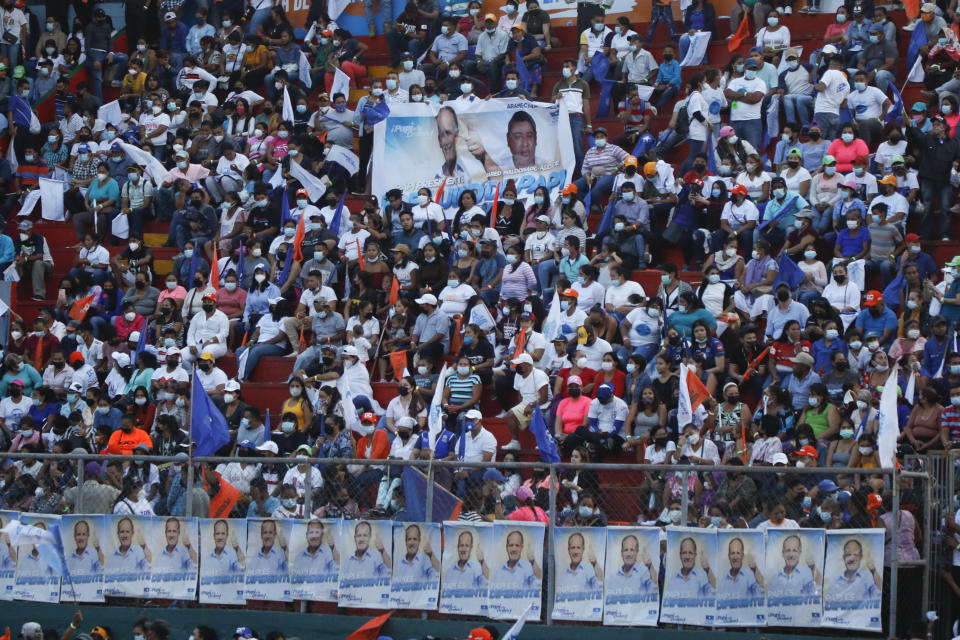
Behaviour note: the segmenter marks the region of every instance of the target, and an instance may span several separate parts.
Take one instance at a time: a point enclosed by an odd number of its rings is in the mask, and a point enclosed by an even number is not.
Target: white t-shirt
[[[613,284],[607,287],[605,297],[605,303],[611,305],[615,308],[628,303],[628,298],[632,295],[637,294],[643,298],[647,297],[643,288],[639,283],[628,279],[623,285]]]
[[[748,195],[755,200],[761,198],[763,193],[763,186],[771,181],[771,175],[764,171],[758,176],[750,176],[745,170],[736,177],[736,183],[745,186],[748,191]]]
[[[762,28],[757,32],[756,39],[757,46],[764,48],[768,47],[777,48],[790,47],[791,35],[789,29],[783,25],[775,31],[771,31],[766,27]]]
[[[446,286],[439,294],[438,299],[440,302],[440,310],[448,315],[461,314],[465,311],[468,300],[476,294],[475,290],[471,286],[461,282],[457,287],[453,288]]]
[[[736,101],[736,108],[731,102],[731,121],[759,120],[761,117],[762,105],[762,101],[752,104],[741,101]],[[748,80],[744,77],[732,79],[728,84],[727,88],[733,91],[740,92],[746,91],[747,94],[760,92],[765,94],[767,90],[765,82],[759,78]]]
[[[586,367],[597,371],[601,370],[602,359],[605,354],[613,351],[612,347],[609,342],[597,337],[593,345],[578,345],[576,349],[583,351],[588,363]]]
[[[688,138],[693,140],[704,141],[707,139],[707,132],[706,119],[708,115],[708,106],[703,96],[700,91],[695,91],[689,95],[686,107],[687,113],[689,120],[689,127]],[[699,112],[703,117],[705,121],[701,122],[693,116]]]
[[[466,437],[463,462],[478,462],[483,460],[483,454],[488,453],[492,454],[491,461],[496,460],[496,456],[497,442],[496,438],[492,433],[481,427],[480,433],[474,438],[471,433],[465,432],[462,437]]]
[[[22,417],[26,415],[33,404],[32,396],[21,395],[20,402],[15,402],[9,397],[3,398],[0,402],[0,419],[4,420],[9,431],[17,431],[19,427],[19,423]]]
[[[817,91],[814,108],[814,113],[826,113],[839,115],[839,109],[842,102],[847,98],[850,93],[850,85],[848,80],[846,74],[839,70],[834,69],[830,69],[822,75],[820,82],[825,85],[825,91]]]
[[[736,205],[732,200],[728,200],[725,204],[721,214],[721,220],[726,220],[732,229],[738,230],[751,221],[758,221],[759,217],[759,212],[755,205],[752,201],[745,199],[741,205]]]
[[[811,180],[811,175],[809,171],[801,166],[792,177],[788,175],[788,170],[781,171],[780,175],[785,181],[787,190],[796,192],[802,182]]]
[[[521,394],[521,403],[525,405],[538,402],[540,389],[546,386],[548,391],[547,397],[547,402],[539,406],[544,410],[548,408],[550,403],[550,398],[549,379],[546,373],[539,369],[533,368],[532,372],[527,376],[515,375],[513,388]]]
[[[352,232],[341,233],[338,247],[343,250],[347,261],[356,261],[359,255],[359,251],[362,250],[366,240],[370,235],[368,231],[363,228],[356,232]]]
[[[530,251],[531,259],[534,261],[540,260],[551,255],[556,245],[556,237],[552,232],[548,231],[541,233],[535,231],[528,236],[523,247],[526,251]]]
[[[598,282],[594,282],[584,287],[578,282],[572,283],[572,288],[578,292],[577,308],[587,314],[594,305],[603,303],[605,295],[605,288]]]
[[[645,461],[650,464],[665,464],[669,453],[676,451],[676,444],[672,441],[668,441],[663,450],[657,452],[655,444],[651,444],[646,447],[644,455]]]
[[[281,333],[283,329],[281,322],[275,321],[270,313],[265,313],[260,319],[257,324],[259,331],[258,343],[264,343],[270,341]]]
[[[649,344],[660,344],[660,319],[651,317],[646,307],[639,307],[630,312],[625,319],[632,325],[628,332],[628,337],[633,347]]]
[[[856,120],[873,120],[881,117],[882,113],[882,106],[887,97],[885,93],[876,87],[872,86],[867,86],[863,92],[855,90],[849,93],[847,100],[847,105]]]

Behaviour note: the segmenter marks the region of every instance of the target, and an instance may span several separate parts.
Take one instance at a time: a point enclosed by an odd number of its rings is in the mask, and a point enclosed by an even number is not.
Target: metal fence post
[[[433,522],[433,506],[434,484],[433,459],[433,453],[431,452],[430,462],[428,463],[427,474],[427,481],[425,501],[426,501],[425,510],[425,518],[426,522],[431,523]]]
[[[311,519],[312,509],[312,496],[313,492],[312,481],[312,472],[315,468],[312,463],[308,461],[308,466],[304,481],[304,504],[303,515],[305,519]]]
[[[924,573],[922,599],[922,611],[930,611],[931,587],[930,583],[931,577],[931,568],[933,560],[931,556],[932,546],[931,540],[933,528],[931,524],[931,520],[933,516],[932,507],[932,503],[934,498],[933,485],[933,479],[928,470],[928,475],[925,481],[926,484],[924,493],[925,499],[923,507],[924,519],[923,544]]]
[[[188,518],[192,516],[193,487],[194,485],[194,465],[191,457],[188,461],[186,497],[184,507],[184,516]]]
[[[891,472],[891,477],[893,481],[892,494],[892,517],[891,522],[892,532],[890,570],[889,605],[888,637],[897,637],[896,624],[897,616],[898,560],[899,546],[900,495],[899,478],[895,467]]]
[[[681,526],[686,526],[689,522],[688,518],[689,498],[688,486],[689,478],[689,471],[685,469],[682,473],[682,500],[681,507],[682,513]]]
[[[555,587],[556,563],[553,545],[557,514],[556,505],[558,486],[558,478],[555,464],[551,464],[549,468],[550,480],[549,503],[549,517],[547,531],[547,539],[545,544],[547,569],[546,576],[547,580],[546,625],[552,625],[553,607],[555,596]]]
[[[74,504],[75,513],[80,514],[84,514],[84,492],[83,485],[85,481],[85,467],[86,461],[82,458],[77,459],[77,491],[75,505]]]

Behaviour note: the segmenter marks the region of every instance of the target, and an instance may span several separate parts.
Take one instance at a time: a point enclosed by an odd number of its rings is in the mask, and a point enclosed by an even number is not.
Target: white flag
[[[20,281],[19,273],[16,268],[16,263],[12,263],[3,271],[3,281],[16,282]]]
[[[698,31],[692,36],[688,50],[684,58],[680,63],[680,67],[695,66],[700,65],[706,53],[711,35],[711,31]]]
[[[122,141],[118,141],[130,160],[135,163],[144,167],[147,174],[153,181],[155,185],[160,186],[166,181],[168,173],[161,163],[150,153],[143,150],[138,147]]]
[[[558,291],[554,288],[554,295],[547,315],[542,326],[542,335],[549,341],[553,341],[560,332],[560,327],[562,323],[562,311],[560,307]]]
[[[281,166],[278,166],[277,170],[274,173],[268,183],[271,187],[275,188],[279,187],[284,184],[284,180]]]
[[[767,138],[771,140],[779,136],[779,95],[775,94],[770,97],[766,115]]]
[[[359,170],[359,166],[360,162],[358,156],[346,148],[335,144],[331,148],[326,158],[326,160],[339,164],[346,169],[351,176],[355,175]]]
[[[312,88],[311,68],[308,57],[305,52],[301,51],[298,66],[298,75],[301,82],[308,90]]]
[[[651,97],[655,91],[656,87],[652,85],[644,85],[636,84],[637,94],[640,100],[648,101]]]
[[[312,174],[299,164],[291,161],[288,172],[290,176],[298,180],[301,184],[308,192],[308,197],[311,202],[315,202],[325,194],[327,188],[323,181]]]
[[[58,544],[52,532],[37,526],[24,524],[15,520],[11,520],[0,532],[7,535],[11,544],[15,546],[28,545],[49,544],[54,545]]]
[[[518,637],[525,623],[529,617],[533,609],[533,603],[530,603],[515,623],[502,638],[502,640],[517,640]]]
[[[288,89],[285,85],[283,91],[282,111],[281,115],[282,119],[291,123],[295,120],[294,108],[290,98]]]
[[[41,193],[39,189],[32,189],[26,196],[17,215],[19,217],[26,217],[31,215],[36,205],[40,200]]]
[[[111,221],[111,232],[113,236],[123,239],[128,239],[130,228],[127,214],[120,213]]]
[[[693,422],[693,415],[687,380],[688,367],[681,363],[679,374],[679,391],[677,411],[677,420],[678,428],[682,431],[685,426]]]
[[[328,10],[329,18],[334,22],[343,13],[350,2],[350,0],[331,0],[328,4]]]
[[[904,391],[904,397],[911,405],[915,405],[916,379],[919,374],[915,371],[911,370],[908,375],[908,379],[906,387]]]
[[[346,427],[356,432],[362,436],[366,435],[361,426],[353,401],[353,396],[345,377],[342,376],[337,379],[336,387],[341,396],[341,405],[343,413],[343,417]]]
[[[117,123],[121,122],[122,112],[118,100],[114,100],[99,107],[97,113],[97,119],[101,120],[105,123],[112,123],[116,125]]]
[[[898,383],[898,375],[899,365],[895,364],[883,388],[881,396],[878,415],[879,427],[877,437],[878,456],[882,468],[889,468],[895,466],[895,456],[897,448],[897,439],[900,433],[897,407]]]
[[[334,78],[331,87],[330,96],[332,101],[334,95],[341,92],[349,102],[350,88],[350,77],[338,68],[336,68],[334,72]]]
[[[15,147],[11,138],[8,144],[7,160],[11,168],[11,172],[15,172],[19,169],[19,164],[16,156]]]
[[[41,205],[41,215],[43,219],[54,221],[61,221],[65,220],[64,193],[66,185],[63,181],[44,178],[39,178],[39,190]]]
[[[443,430],[442,411],[442,399],[445,379],[447,374],[447,365],[445,362],[442,368],[435,388],[435,392],[431,401],[428,419],[428,432],[430,451],[434,450],[437,438]]]
[[[911,68],[907,78],[908,82],[921,83],[925,80],[925,73],[922,64],[922,56],[917,56],[916,60]]]

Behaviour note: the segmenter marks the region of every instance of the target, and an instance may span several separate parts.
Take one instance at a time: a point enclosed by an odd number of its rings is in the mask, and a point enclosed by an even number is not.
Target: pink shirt
[[[862,139],[856,138],[848,145],[838,138],[833,141],[828,148],[827,153],[833,156],[837,161],[837,172],[847,173],[853,170],[853,163],[856,158],[861,156],[866,157],[869,155],[869,150],[866,144]]]
[[[185,299],[187,292],[182,286],[179,285],[172,290],[166,289],[161,291],[158,297],[158,305],[166,299],[171,299],[181,301]]]
[[[176,166],[168,172],[168,175],[163,184],[171,184],[178,179],[184,179],[189,182],[199,182],[207,178],[210,174],[209,170],[198,164],[190,164],[187,166],[186,170],[181,170]]]
[[[845,35],[851,23],[847,22],[841,25],[834,22],[827,27],[824,34],[824,39],[839,37]]]
[[[568,396],[559,402],[556,415],[560,417],[563,428],[563,433],[568,434],[574,432],[576,428],[584,424],[584,420],[589,410],[591,400],[588,396],[581,395],[578,399],[574,399]]]
[[[507,518],[512,521],[539,522],[549,523],[549,517],[542,508],[535,506],[532,507],[525,505],[519,507],[508,515]]]

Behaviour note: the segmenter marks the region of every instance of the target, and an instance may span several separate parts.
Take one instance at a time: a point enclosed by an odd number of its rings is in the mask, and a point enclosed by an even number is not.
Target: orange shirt
[[[130,455],[139,444],[143,443],[152,449],[152,441],[147,432],[141,429],[134,427],[130,433],[126,433],[120,429],[113,432],[110,437],[106,448],[100,453],[116,455],[119,454],[126,455]]]
[[[374,460],[387,459],[390,449],[390,441],[384,429],[377,429],[373,435],[373,442],[369,459]],[[368,458],[366,453],[369,436],[362,436],[359,441],[356,448],[357,454],[357,458],[362,459]]]

